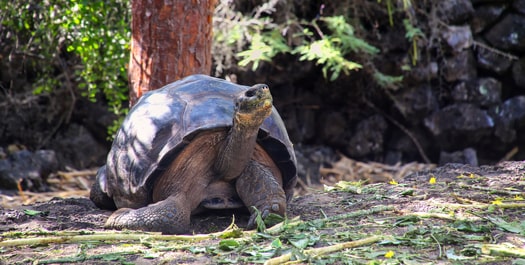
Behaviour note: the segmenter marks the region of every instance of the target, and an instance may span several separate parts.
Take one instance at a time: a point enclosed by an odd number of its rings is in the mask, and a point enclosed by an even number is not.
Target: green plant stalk
[[[448,214],[439,213],[419,212],[411,212],[413,213],[408,213],[405,215],[410,215],[422,218],[435,218],[447,220],[452,221],[478,221],[482,219],[478,217],[460,217],[452,216]]]
[[[480,248],[482,253],[487,254],[493,256],[508,256],[525,258],[525,249],[516,247],[514,246],[510,246],[503,244],[479,244],[481,245],[476,245],[476,247]]]
[[[354,241],[345,242],[329,246],[305,250],[303,253],[310,256],[321,256],[330,253],[338,251],[349,248],[353,248],[370,244],[383,240],[384,236],[372,236],[370,237]],[[287,262],[291,259],[291,254],[289,253],[268,260],[263,264],[268,265],[281,264]]]
[[[96,233],[89,235],[72,235],[52,236],[29,238],[16,239],[0,241],[0,247],[8,247],[25,245],[30,246],[46,244],[61,244],[76,243],[94,241],[130,241],[153,240],[176,241],[186,241],[193,242],[214,239],[230,231],[224,231],[222,232],[207,234],[185,235],[173,235],[151,234],[131,234],[114,232],[116,233]]]
[[[486,203],[472,204],[467,204],[447,203],[439,203],[440,206],[449,208],[453,209],[470,208],[485,209],[491,207],[499,208],[504,209],[514,209],[525,208],[525,203],[510,203],[490,204]]]
[[[414,37],[412,40],[413,51],[412,60],[412,65],[414,66],[416,65],[419,58],[418,58],[417,41],[417,37]]]
[[[358,217],[361,216],[366,216],[374,214],[381,212],[395,210],[394,206],[390,205],[380,205],[371,208],[367,210],[359,210],[352,212],[344,214],[336,215],[331,217],[313,220],[313,222],[331,222],[345,219]]]
[[[392,3],[391,0],[387,0],[387,9],[389,18],[389,22],[390,26],[394,26],[393,17]]]

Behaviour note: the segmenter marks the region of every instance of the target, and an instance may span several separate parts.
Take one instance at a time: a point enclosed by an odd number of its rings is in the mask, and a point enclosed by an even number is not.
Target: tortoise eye
[[[251,97],[255,96],[255,90],[251,89],[247,91],[246,90],[245,96],[247,97]]]

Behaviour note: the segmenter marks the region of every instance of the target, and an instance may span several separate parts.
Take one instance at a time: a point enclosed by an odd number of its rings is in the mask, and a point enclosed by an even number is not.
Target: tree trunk
[[[143,93],[159,88],[169,83],[191,74],[210,74],[211,68],[212,22],[212,18],[216,0],[177,0],[173,1],[155,0],[132,0],[132,24],[131,57],[129,67],[130,95],[130,108]]]

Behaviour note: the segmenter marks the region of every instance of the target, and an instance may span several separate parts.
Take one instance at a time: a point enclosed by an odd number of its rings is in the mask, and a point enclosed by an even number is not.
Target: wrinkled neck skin
[[[233,125],[227,135],[222,147],[219,151],[214,167],[218,177],[228,181],[234,179],[240,175],[252,157],[255,146],[259,128],[264,120],[265,117],[258,117],[254,118],[254,115],[249,115],[240,113],[236,113],[233,120]]]

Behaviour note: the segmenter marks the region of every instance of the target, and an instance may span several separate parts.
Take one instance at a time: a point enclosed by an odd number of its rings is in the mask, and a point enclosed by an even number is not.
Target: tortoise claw
[[[247,229],[255,229],[257,226],[257,222],[256,222],[259,211],[260,213],[261,219],[264,221],[270,214],[271,213],[281,216],[283,216],[281,210],[282,207],[277,203],[274,203],[270,205],[272,206],[266,206],[262,209],[258,211],[252,211],[252,212],[247,225]]]

